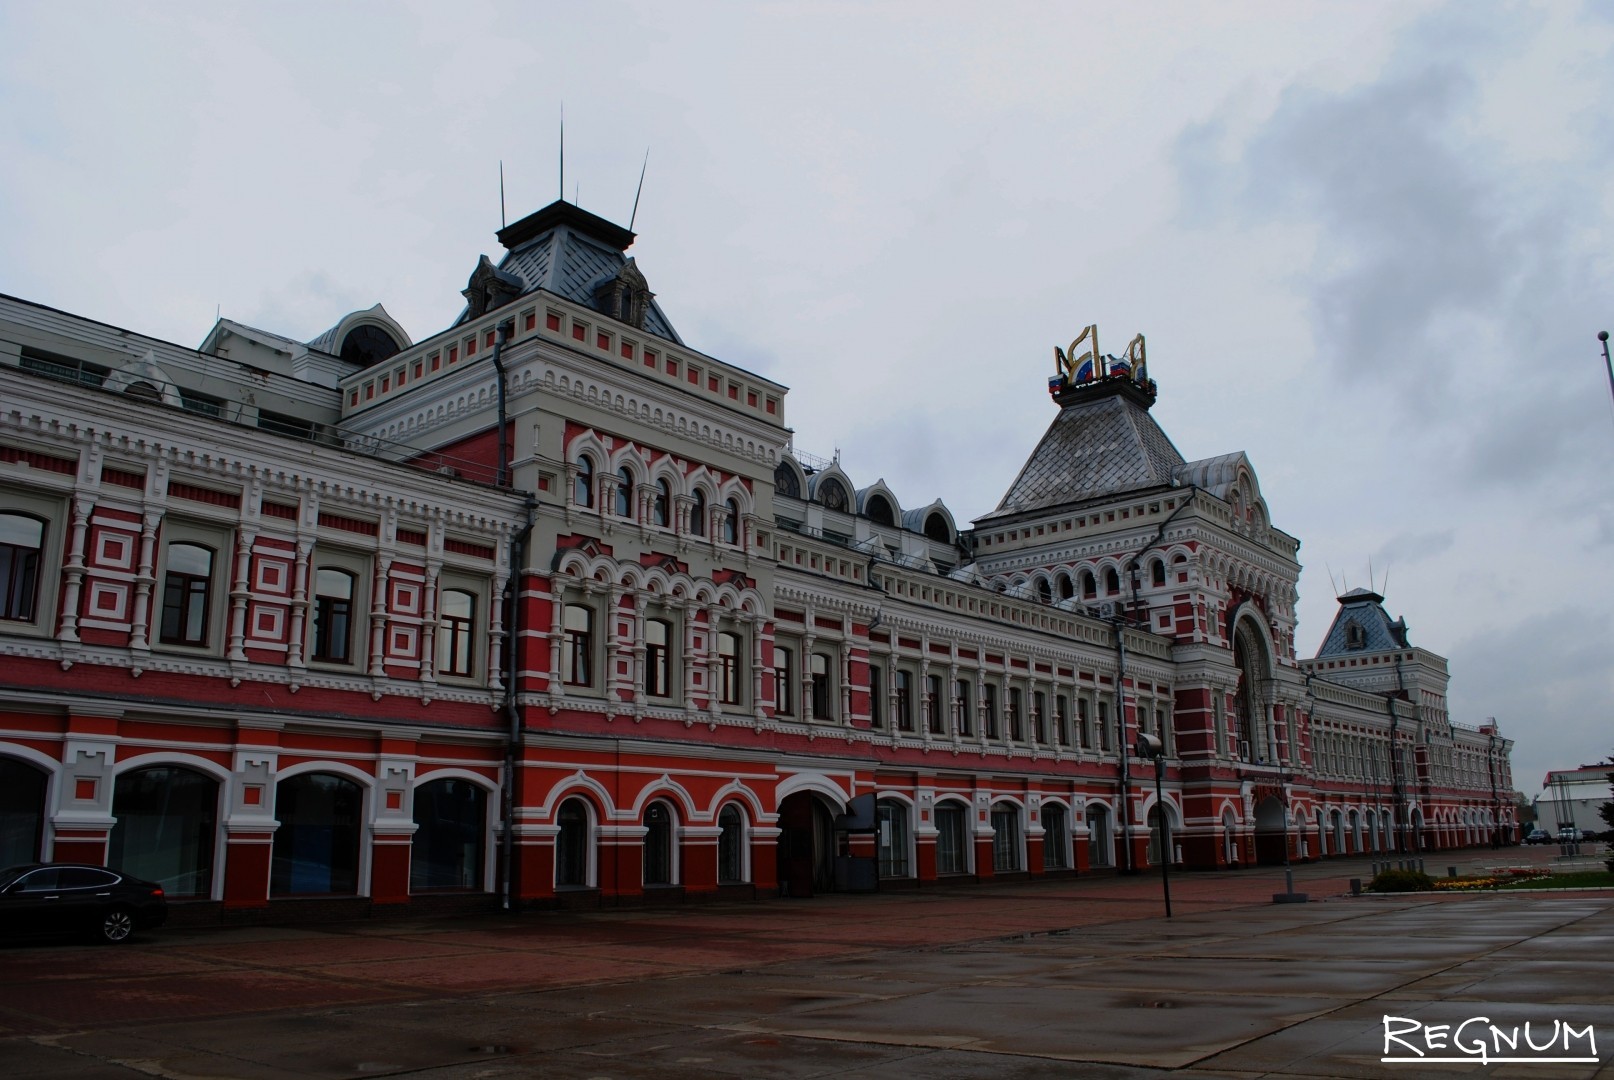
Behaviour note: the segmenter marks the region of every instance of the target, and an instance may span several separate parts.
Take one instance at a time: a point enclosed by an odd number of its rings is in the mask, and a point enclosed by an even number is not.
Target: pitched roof
[[[597,310],[596,288],[602,283],[616,277],[631,260],[624,254],[635,238],[635,234],[571,204],[558,201],[498,232],[499,239],[509,249],[498,270],[519,280],[524,292],[542,289]],[[679,344],[683,342],[653,298],[645,308],[643,330]]]
[[[1147,407],[1118,380],[1114,386],[1071,401],[1060,410],[996,509],[978,520],[982,521],[1128,491],[1171,486],[1174,471],[1185,463],[1183,457],[1148,412]]]
[[[1355,588],[1337,598],[1340,608],[1317,654],[1317,658],[1348,653],[1386,651],[1410,647],[1404,619],[1392,619],[1383,606],[1384,596],[1362,588]],[[1359,628],[1359,636],[1353,635],[1352,626]]]

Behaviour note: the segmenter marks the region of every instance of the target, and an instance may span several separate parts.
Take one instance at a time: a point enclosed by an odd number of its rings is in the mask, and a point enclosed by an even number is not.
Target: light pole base
[[[1274,893],[1271,900],[1275,904],[1304,903],[1309,902],[1309,894],[1289,892],[1287,893]]]

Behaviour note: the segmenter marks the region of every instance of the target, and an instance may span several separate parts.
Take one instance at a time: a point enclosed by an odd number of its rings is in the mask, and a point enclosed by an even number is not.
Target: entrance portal
[[[836,853],[833,811],[822,799],[807,791],[799,791],[786,797],[780,805],[777,867],[781,896],[812,897],[815,893],[834,890],[834,857]]]
[[[1287,841],[1284,804],[1275,796],[1269,796],[1257,805],[1255,819],[1255,834],[1256,860],[1258,865],[1281,865],[1285,860]]]

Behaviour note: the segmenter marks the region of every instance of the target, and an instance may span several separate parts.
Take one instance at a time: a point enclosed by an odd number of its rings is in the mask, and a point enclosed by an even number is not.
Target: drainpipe
[[[1119,783],[1121,796],[1120,807],[1123,829],[1123,848],[1125,863],[1122,873],[1131,874],[1135,872],[1131,842],[1130,805],[1130,763],[1125,722],[1125,702],[1126,654],[1123,641],[1121,619],[1117,617],[1112,621],[1118,665],[1116,686],[1117,694],[1117,715],[1116,728],[1121,758]]]
[[[500,843],[504,890],[501,907],[508,913],[519,912],[514,866],[514,827],[516,772],[521,750],[523,730],[522,714],[517,700],[517,679],[520,666],[518,653],[521,647],[521,622],[523,579],[526,548],[536,521],[537,500],[529,495],[525,503],[526,520],[522,529],[512,538],[510,546],[511,573],[507,585],[507,646],[505,650],[505,678],[503,708],[509,725],[501,790],[501,810],[504,826]]]
[[[491,359],[497,374],[498,459],[496,485],[502,487],[508,486],[510,477],[507,414],[507,403],[506,370],[502,362],[502,350],[509,334],[513,332],[513,320],[508,320],[497,327],[495,344]]]

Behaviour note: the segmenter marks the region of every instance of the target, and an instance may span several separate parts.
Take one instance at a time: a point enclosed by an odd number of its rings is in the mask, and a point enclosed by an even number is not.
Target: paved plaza
[[[667,909],[222,930],[164,929],[122,949],[59,944],[0,947],[0,1077],[87,1080],[410,1076],[430,1080],[520,1077],[1151,1077],[1174,1071],[1189,1077],[1614,1077],[1614,892],[1349,897],[1349,878],[1370,876],[1366,859],[1297,867],[1295,885],[1313,897],[1308,905],[1272,905],[1283,872],[1266,869],[1172,877],[1173,919],[1164,919],[1159,878],[1100,878]],[[1482,1017],[1505,1032],[1528,1022],[1538,1047],[1560,1032],[1553,1051],[1519,1048],[1520,1064],[1385,1063],[1385,1015],[1399,1018],[1392,1056],[1454,1055],[1454,1048],[1427,1050],[1427,1028]],[[1543,1056],[1592,1056],[1588,1037],[1562,1032],[1593,1028],[1596,1063],[1542,1063]],[[1441,858],[1464,872],[1496,861],[1488,851]],[[1551,852],[1511,849],[1501,861],[1548,860]]]

